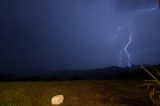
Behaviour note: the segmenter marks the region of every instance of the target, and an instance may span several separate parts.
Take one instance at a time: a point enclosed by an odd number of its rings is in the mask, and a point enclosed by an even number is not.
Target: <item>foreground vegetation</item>
[[[105,80],[93,81],[87,80],[83,81],[62,81],[42,82],[1,82],[0,85],[0,106],[52,106],[50,101],[52,97],[53,96],[59,94],[63,94],[65,98],[64,103],[60,106],[145,106],[145,88],[138,87],[136,86],[144,82],[143,81],[137,80]]]

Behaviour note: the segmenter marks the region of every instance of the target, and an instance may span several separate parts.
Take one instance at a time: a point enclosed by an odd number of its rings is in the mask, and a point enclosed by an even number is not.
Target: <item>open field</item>
[[[52,97],[53,96],[59,94],[63,94],[65,98],[64,102],[61,106],[145,106],[145,88],[141,88],[136,86],[143,83],[143,81],[133,80],[105,80],[93,81],[85,80],[83,81],[63,81],[43,82],[1,82],[0,85],[0,106],[52,106],[50,101]]]

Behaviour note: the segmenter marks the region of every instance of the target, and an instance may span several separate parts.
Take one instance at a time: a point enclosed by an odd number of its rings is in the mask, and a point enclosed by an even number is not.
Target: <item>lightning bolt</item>
[[[155,10],[159,8],[159,1],[157,0],[155,0],[153,7],[148,9],[141,9],[138,11],[143,12],[150,12]]]
[[[132,41],[133,32],[132,31],[131,24],[129,24],[124,26],[118,27],[116,34],[112,37],[117,38],[118,35],[120,34],[121,30],[126,29],[128,29],[130,31],[129,38],[128,42],[127,43],[124,47],[125,48],[122,48],[119,54],[119,66],[122,66],[122,53],[126,54],[127,60],[127,66],[130,67],[131,65],[130,60],[131,62],[131,58],[130,55],[128,51],[128,48]]]
[[[132,40],[133,33],[132,30],[131,25],[132,27],[132,23],[129,24],[124,26],[118,27],[116,34],[112,37],[114,38],[118,38],[116,37],[119,36],[120,32],[124,29],[129,29],[130,33],[129,35],[129,39],[127,43],[124,47],[125,48],[122,48],[119,54],[119,66],[122,66],[122,54],[124,53],[126,55],[127,59],[127,64],[129,68],[131,66],[131,62],[129,61],[131,61],[131,57],[128,51],[129,45],[131,44]],[[143,12],[150,12],[155,10],[159,8],[160,0],[155,0],[155,2],[152,8],[146,9],[141,9],[138,11]]]
[[[132,66],[131,65],[130,60],[131,62],[131,58],[129,53],[127,49],[128,49],[129,45],[131,44],[132,38],[133,33],[131,32],[129,36],[129,40],[127,44],[125,46],[120,52],[120,57],[119,66],[123,65],[122,64],[122,53],[124,52],[126,55],[128,60],[127,64],[128,62],[128,67]]]

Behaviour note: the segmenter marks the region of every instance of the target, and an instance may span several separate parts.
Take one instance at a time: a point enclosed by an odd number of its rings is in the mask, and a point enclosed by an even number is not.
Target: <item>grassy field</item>
[[[51,104],[51,100],[52,96],[59,94],[63,94],[65,98],[64,102],[61,106],[145,106],[145,88],[140,88],[136,86],[144,82],[140,81],[130,80],[111,80],[91,81],[87,80],[85,81],[69,81],[37,82],[1,82],[0,85],[0,106],[52,106]]]

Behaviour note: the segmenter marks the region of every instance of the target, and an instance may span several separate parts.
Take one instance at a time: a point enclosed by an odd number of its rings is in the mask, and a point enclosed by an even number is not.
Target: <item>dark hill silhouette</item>
[[[47,72],[42,74],[42,75],[30,75],[24,76],[26,75],[20,75],[13,73],[11,74],[10,72],[9,74],[4,72],[2,73],[1,71],[0,76],[0,81],[46,81],[63,80],[98,80],[115,79],[152,79],[152,77],[147,74],[140,66],[141,65],[132,65],[132,67],[123,67],[125,68],[115,66],[102,68],[95,69],[79,70],[61,70],[53,71],[53,73],[51,69],[51,71],[44,71]],[[160,64],[158,65],[143,65],[145,68],[149,70],[152,74],[156,75],[155,71],[153,70],[160,70]],[[13,70],[12,72],[14,72]]]

